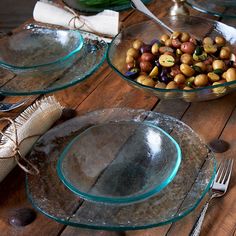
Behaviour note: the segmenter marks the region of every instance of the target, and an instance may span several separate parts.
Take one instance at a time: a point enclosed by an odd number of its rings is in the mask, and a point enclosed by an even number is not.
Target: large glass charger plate
[[[113,4],[110,4],[109,2],[105,4],[101,4],[95,5],[94,2],[96,2],[91,0],[89,1],[93,4],[87,5],[89,4],[83,4],[82,1],[76,0],[63,0],[68,6],[73,8],[82,12],[92,13],[104,11],[102,10],[106,9],[110,9],[116,11],[122,11],[131,8],[130,2],[127,0],[122,0],[122,3],[116,3],[120,1],[113,1]],[[143,3],[148,3],[152,0],[142,0]],[[100,0],[99,2],[101,2]]]
[[[186,2],[193,8],[204,13],[205,13],[217,16],[233,18],[236,18],[236,1],[234,0],[225,0],[227,1],[221,0],[187,0]]]
[[[5,78],[0,81],[0,94],[7,95],[23,95],[44,94],[53,92],[67,88],[77,84],[83,81],[93,74],[101,65],[104,62],[107,50],[107,43],[101,40],[99,40],[97,36],[93,34],[80,31],[83,37],[84,41],[83,46],[80,51],[67,59],[49,66],[44,66],[34,69],[13,69],[10,71],[0,67],[0,77],[2,73],[6,75]],[[28,27],[38,27],[36,26],[32,25],[27,26]],[[45,50],[50,50],[50,48],[45,48]]]
[[[215,175],[216,163],[214,155],[191,128],[182,122],[172,117],[159,113],[148,111],[118,108],[114,109],[106,109],[92,112],[65,122],[49,131],[39,139],[29,157],[30,161],[36,165],[40,171],[40,175],[28,175],[26,179],[26,184],[28,197],[35,208],[47,216],[61,223],[74,226],[96,229],[117,230],[130,230],[147,228],[161,225],[176,221],[180,219],[195,209],[209,189]],[[178,143],[182,151],[182,160],[180,168],[174,180],[164,189],[156,195],[141,202],[125,205],[108,204],[85,201],[65,187],[58,177],[56,171],[56,167],[59,156],[63,149],[73,138],[93,125],[97,125],[111,121],[137,121],[141,122],[146,120],[168,132]]]

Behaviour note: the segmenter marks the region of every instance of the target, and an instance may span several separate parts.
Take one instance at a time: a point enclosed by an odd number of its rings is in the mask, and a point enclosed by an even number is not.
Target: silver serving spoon
[[[175,32],[163,22],[159,19],[145,6],[141,0],[130,0],[132,8],[133,8],[138,11],[144,14],[152,20],[154,21],[163,27],[171,33]]]
[[[23,105],[28,101],[30,100],[26,99],[24,100],[22,100],[18,102],[14,103],[10,103],[0,102],[0,112],[7,112],[15,109],[18,108]]]

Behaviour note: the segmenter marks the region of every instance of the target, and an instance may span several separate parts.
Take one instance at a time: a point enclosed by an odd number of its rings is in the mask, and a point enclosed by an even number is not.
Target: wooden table
[[[231,158],[235,159],[236,153],[236,93],[231,94],[217,100],[197,103],[189,103],[181,101],[169,100],[160,100],[156,97],[138,90],[131,87],[104,63],[100,69],[86,81],[70,88],[54,93],[54,95],[62,105],[76,110],[78,115],[97,109],[116,107],[140,108],[165,113],[180,119],[196,131],[203,140],[207,143],[214,139],[222,139],[226,141],[230,144],[230,149],[224,153],[216,156],[218,160],[225,158]],[[60,224],[38,213],[35,221],[27,226],[23,227],[13,227],[8,222],[8,218],[12,210],[25,207],[33,208],[27,199],[25,191],[24,174],[17,166],[5,179],[0,185],[0,235],[4,236],[19,235],[32,235],[36,236],[41,235],[60,235],[64,236],[69,235],[76,235],[85,236],[89,235],[100,236],[160,236],[164,235],[173,236],[187,236],[200,210],[200,205],[196,210],[180,221],[160,227],[145,230],[121,232],[100,231],[75,228]],[[220,199],[213,201],[209,208],[203,226],[201,236],[229,236],[236,235],[236,206],[235,202],[236,198],[236,166],[235,164],[229,189],[227,195]],[[169,8],[172,2],[157,0],[150,4],[148,7],[160,17],[165,17],[168,13]],[[145,17],[131,10],[121,13],[120,21],[125,26],[144,20]],[[6,115],[15,118],[25,107]],[[5,101],[14,101],[20,99],[20,97],[7,97]],[[236,26],[236,21],[228,19],[227,23]],[[191,15],[202,15],[195,11],[191,10]],[[38,97],[32,96],[31,103]],[[1,118],[7,114],[0,114]],[[1,124],[2,129],[5,124]]]

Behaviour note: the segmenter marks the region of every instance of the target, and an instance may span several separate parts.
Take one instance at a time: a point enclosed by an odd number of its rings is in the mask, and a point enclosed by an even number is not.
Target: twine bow
[[[11,141],[13,145],[12,148],[12,155],[7,157],[0,157],[0,161],[2,159],[9,159],[14,158],[19,167],[25,171],[25,172],[30,174],[35,175],[39,174],[39,171],[37,167],[24,157],[21,154],[19,148],[21,143],[25,140],[29,138],[35,137],[39,137],[41,135],[35,135],[29,136],[23,139],[19,142],[18,138],[16,125],[14,121],[10,118],[0,118],[0,121],[9,121],[11,124],[13,128],[14,135],[14,139],[8,135],[0,131],[0,134],[4,137],[5,137]],[[25,164],[21,163],[21,161],[25,162]]]
[[[74,10],[67,6],[64,6],[64,10],[65,9],[74,15],[73,16],[70,20],[69,19],[68,26],[70,26],[72,22],[73,23],[73,27],[76,29],[82,29],[85,25],[89,30],[89,31],[93,32],[95,34],[101,37],[104,37],[111,38],[111,36],[106,34],[102,34],[87,24],[86,24],[85,20],[80,17],[81,16],[77,14]],[[78,20],[81,24],[78,28],[76,25],[76,20]]]

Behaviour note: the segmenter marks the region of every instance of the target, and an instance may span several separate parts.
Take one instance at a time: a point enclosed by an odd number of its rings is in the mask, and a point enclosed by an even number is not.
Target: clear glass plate
[[[68,6],[73,8],[82,12],[92,13],[104,11],[102,10],[106,9],[110,9],[116,11],[121,11],[126,10],[130,8],[131,8],[131,6],[128,0],[124,3],[120,4],[116,4],[110,5],[112,4],[101,5],[103,4],[95,6],[94,4],[90,5],[86,5],[82,3],[78,0],[63,0]],[[142,0],[142,2],[146,4],[147,3],[151,2],[151,0]],[[90,0],[91,3],[92,0]]]
[[[26,184],[28,197],[35,208],[47,216],[61,223],[74,226],[91,228],[96,229],[119,230],[130,230],[147,228],[161,225],[176,221],[180,219],[189,213],[194,210],[209,189],[215,175],[216,167],[216,163],[214,155],[191,128],[182,122],[172,117],[166,115],[148,111],[117,108],[118,109],[108,109],[92,112],[68,121],[52,129],[39,139],[30,155],[30,160],[40,169],[40,174],[36,176],[28,175],[26,180]],[[56,167],[59,156],[64,148],[73,138],[93,125],[97,125],[112,121],[147,121],[161,128],[171,135],[178,143],[182,151],[182,160],[180,168],[175,178],[169,185],[156,195],[141,202],[125,205],[116,205],[104,203],[91,202],[82,199],[77,195],[70,191],[59,179],[56,172]]]
[[[83,36],[83,46],[78,53],[75,53],[65,60],[59,61],[56,63],[51,64],[34,68],[18,69],[20,68],[11,68],[10,75],[8,80],[0,82],[0,93],[4,95],[23,95],[44,94],[60,90],[74,85],[83,81],[96,71],[101,65],[104,62],[107,49],[107,44],[103,41],[99,41],[96,35],[89,33],[84,34],[81,32]],[[50,47],[45,49],[50,51]]]
[[[58,176],[62,181],[70,190],[84,199],[99,202],[105,202],[115,204],[131,203],[143,200],[158,193],[170,183],[174,178],[180,166],[181,160],[181,150],[178,144],[168,133],[156,126],[148,122],[121,121],[119,122],[107,122],[100,125],[95,125],[81,133],[66,146],[61,155],[58,162],[57,167]]]
[[[204,13],[205,13],[217,16],[223,17],[236,18],[236,1],[234,0],[225,0],[227,1],[221,0],[187,0],[186,2],[193,8]]]

